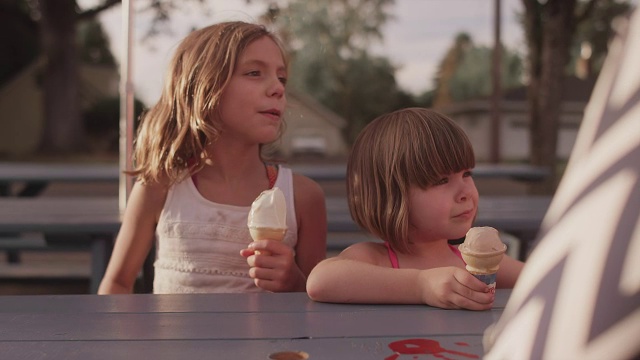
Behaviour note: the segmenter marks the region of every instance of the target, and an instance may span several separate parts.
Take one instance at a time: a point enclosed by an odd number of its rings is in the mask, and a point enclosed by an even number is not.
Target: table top
[[[120,174],[119,164],[103,163],[99,164],[93,163],[52,163],[0,162],[0,182],[34,181],[51,182],[61,181],[68,182],[109,181],[118,181]],[[549,175],[548,170],[540,167],[524,164],[491,164],[485,163],[476,165],[473,171],[476,178],[510,178],[523,181],[540,181]],[[291,167],[293,171],[307,176],[317,181],[329,180],[344,180],[346,176],[346,164],[292,164],[286,166]]]
[[[68,295],[8,296],[0,297],[0,347],[7,358],[30,358],[34,356],[70,359],[132,358],[144,357],[154,359],[268,359],[271,353],[304,351],[312,359],[412,359],[418,354],[435,355],[451,359],[480,358],[483,352],[482,339],[484,331],[500,317],[511,290],[497,290],[494,309],[487,311],[444,310],[423,305],[361,305],[320,303],[311,301],[305,293],[202,294],[176,295]]]

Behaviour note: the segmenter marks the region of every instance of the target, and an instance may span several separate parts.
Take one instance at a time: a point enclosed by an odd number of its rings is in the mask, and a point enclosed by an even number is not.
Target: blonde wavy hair
[[[347,164],[347,195],[351,216],[358,225],[370,233],[390,243],[393,248],[402,253],[408,253],[409,213],[409,190],[412,185],[424,189],[433,185],[444,176],[475,167],[475,156],[471,143],[462,128],[449,118],[432,110],[421,108],[407,108],[382,115],[375,119],[362,130],[354,144]]]
[[[137,135],[133,157],[134,170],[129,173],[144,182],[161,182],[171,185],[187,175],[196,172],[202,168],[207,157],[206,146],[219,138],[221,131],[220,124],[210,120],[218,109],[221,97],[232,75],[238,59],[249,44],[265,36],[269,37],[280,47],[285,64],[288,68],[288,60],[284,46],[274,34],[261,25],[236,21],[219,23],[192,32],[180,43],[170,63],[162,93],[159,100],[143,117]]]

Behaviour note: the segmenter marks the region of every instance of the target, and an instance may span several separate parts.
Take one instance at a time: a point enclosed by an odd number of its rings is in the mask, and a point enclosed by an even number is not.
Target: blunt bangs
[[[403,141],[404,153],[399,160],[402,164],[397,170],[407,170],[403,177],[410,185],[414,185],[424,189],[435,184],[444,176],[475,167],[475,154],[472,146],[467,136],[460,126],[438,113],[424,109],[412,109],[413,111],[406,113],[404,119],[407,123],[404,132],[407,140]]]
[[[431,110],[420,108],[409,108],[382,115],[374,120],[363,129],[354,143],[347,167],[347,195],[351,216],[360,227],[383,240],[389,242],[394,249],[402,253],[409,252],[408,240],[409,228],[409,191],[411,186],[426,188],[434,184],[444,176],[475,167],[475,156],[470,141],[462,129],[450,119]]]

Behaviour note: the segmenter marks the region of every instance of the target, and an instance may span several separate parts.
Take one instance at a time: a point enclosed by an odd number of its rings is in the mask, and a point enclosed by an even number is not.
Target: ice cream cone
[[[286,201],[283,193],[279,188],[276,187],[262,192],[253,202],[248,217],[247,223],[251,236],[254,241],[267,239],[280,241],[283,239],[287,229],[286,222]],[[266,251],[255,251],[256,254],[270,254]]]
[[[497,230],[490,227],[476,227],[470,229],[466,235],[464,243],[458,247],[466,264],[466,269],[477,278],[494,289],[496,285],[496,274],[499,268],[499,264],[503,257],[506,250],[506,245],[501,241]]]

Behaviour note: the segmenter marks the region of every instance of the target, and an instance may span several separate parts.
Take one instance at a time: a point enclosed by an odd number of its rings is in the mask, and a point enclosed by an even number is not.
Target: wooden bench
[[[18,234],[28,232],[37,232],[50,236],[68,235],[70,238],[81,239],[75,246],[92,249],[92,268],[91,289],[95,292],[103,275],[110,256],[114,240],[120,226],[120,217],[117,197],[86,197],[78,198],[36,197],[26,198],[6,197],[0,199],[0,233],[9,233]],[[514,235],[523,241],[519,258],[525,259],[530,246],[536,235],[551,200],[550,197],[519,196],[515,197],[486,197],[481,198],[475,226],[491,226]],[[326,202],[328,215],[328,232],[345,234],[362,232],[352,220],[349,213],[346,198],[329,197]],[[329,236],[328,250],[338,251],[358,240],[348,236],[343,237]],[[13,237],[3,243],[6,249],[35,249],[36,244],[27,242],[23,243],[19,237]]]
[[[25,197],[38,196],[50,183],[59,182],[81,183],[94,182],[118,182],[120,172],[117,164],[48,163],[4,162],[0,162],[0,196],[21,196]],[[13,184],[23,183],[24,187],[14,194],[11,190]]]
[[[480,198],[478,213],[473,226],[490,226],[515,236],[522,241],[519,251],[519,259],[525,260],[539,230],[545,214],[551,202],[551,196],[485,196]],[[340,232],[345,233],[362,231],[351,219],[346,198],[327,198],[327,207],[329,232]]]

